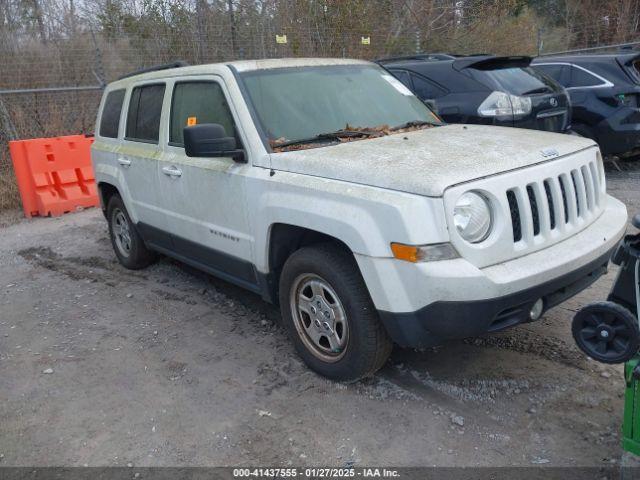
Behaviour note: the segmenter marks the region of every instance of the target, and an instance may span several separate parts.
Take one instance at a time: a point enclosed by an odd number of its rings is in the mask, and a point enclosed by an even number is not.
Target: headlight
[[[507,94],[507,93],[499,91],[494,91],[484,100],[478,108],[478,115],[487,117],[514,116],[521,116],[531,113],[532,107],[531,98]]]
[[[454,223],[458,232],[462,238],[471,243],[478,243],[486,239],[490,232],[492,225],[492,218],[491,207],[487,199],[481,194],[474,192],[465,192],[458,200],[455,205],[453,217]]]

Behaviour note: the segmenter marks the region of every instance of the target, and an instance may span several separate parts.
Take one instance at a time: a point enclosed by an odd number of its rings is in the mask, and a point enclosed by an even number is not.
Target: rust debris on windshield
[[[377,138],[393,134],[409,132],[433,127],[438,125],[428,123],[410,125],[400,128],[383,125],[375,127],[353,127],[347,124],[343,130],[338,131],[325,135],[319,135],[318,137],[304,141],[297,142],[281,137],[277,139],[270,139],[269,142],[274,152],[281,152],[302,150],[324,146],[326,143],[335,142],[344,143],[373,138]]]

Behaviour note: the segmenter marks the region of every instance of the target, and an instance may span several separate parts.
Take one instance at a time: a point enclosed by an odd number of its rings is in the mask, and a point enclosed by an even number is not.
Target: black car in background
[[[640,149],[640,70],[640,53],[630,53],[602,54],[580,54],[536,57],[532,64],[535,69],[552,77],[566,88],[569,93],[573,109],[572,130],[598,142],[604,155],[619,155]]]
[[[426,54],[382,59],[377,62],[390,72],[437,112],[445,122],[454,123],[486,124],[544,130],[564,133],[569,129],[571,122],[571,107],[568,96],[563,87],[547,76],[538,72],[530,67],[531,58],[522,56],[500,57],[489,55],[456,56],[447,54]]]

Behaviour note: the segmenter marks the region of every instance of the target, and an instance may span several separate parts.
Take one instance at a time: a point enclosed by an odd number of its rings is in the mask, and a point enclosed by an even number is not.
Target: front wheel
[[[348,252],[332,244],[323,244],[300,249],[291,255],[284,266],[280,280],[280,305],[283,318],[298,353],[310,368],[323,376],[340,381],[354,381],[373,374],[385,363],[392,349],[392,343],[382,326],[353,256]]]

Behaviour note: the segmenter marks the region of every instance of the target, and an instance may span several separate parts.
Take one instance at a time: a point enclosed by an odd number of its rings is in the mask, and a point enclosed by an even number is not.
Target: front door
[[[249,163],[237,163],[231,158],[198,158],[186,156],[183,144],[183,130],[185,126],[206,123],[217,123],[224,127],[228,136],[236,136],[239,146],[241,143],[223,84],[216,76],[194,78],[171,82],[172,95],[168,123],[168,141],[159,162],[159,176],[161,203],[173,240],[174,253],[182,260],[216,275],[253,290],[257,290],[257,278],[251,259],[252,245],[245,202],[245,175],[251,167]]]

